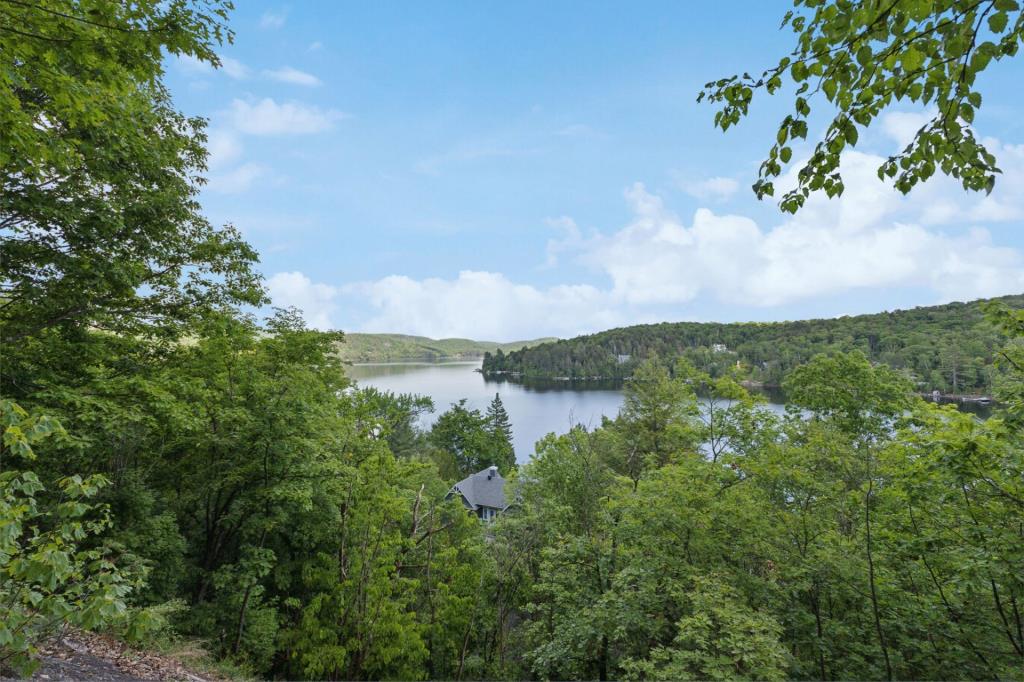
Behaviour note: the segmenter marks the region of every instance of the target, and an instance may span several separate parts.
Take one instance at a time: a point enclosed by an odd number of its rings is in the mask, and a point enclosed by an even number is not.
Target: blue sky
[[[231,16],[237,40],[222,50],[223,67],[216,72],[190,60],[170,60],[166,77],[181,110],[209,118],[211,167],[202,201],[212,221],[235,224],[262,254],[260,266],[275,304],[299,306],[314,327],[505,340],[581,333],[630,323],[670,320],[775,320],[853,314],[1024,291],[1024,125],[1021,114],[1024,60],[994,65],[981,81],[986,101],[974,124],[996,153],[1005,174],[990,197],[966,194],[949,180],[934,180],[904,200],[874,178],[874,167],[923,121],[928,112],[900,108],[880,121],[843,163],[848,189],[841,201],[813,200],[795,219],[754,198],[748,189],[787,104],[783,98],[756,101],[750,119],[725,135],[712,128],[713,108],[694,102],[703,82],[739,71],[761,69],[787,50],[790,34],[777,30],[788,3],[749,0],[729,3],[429,3],[245,2]]]

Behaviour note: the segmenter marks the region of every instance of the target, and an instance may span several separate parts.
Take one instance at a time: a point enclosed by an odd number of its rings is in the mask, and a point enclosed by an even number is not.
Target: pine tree
[[[512,443],[512,426],[508,414],[497,392],[487,409],[486,416],[487,428],[494,443],[494,452],[495,464],[503,471],[507,471],[515,466],[515,455]]]

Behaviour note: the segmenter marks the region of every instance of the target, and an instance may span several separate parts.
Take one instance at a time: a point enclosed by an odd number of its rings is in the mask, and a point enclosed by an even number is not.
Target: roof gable
[[[454,485],[448,495],[455,493],[460,494],[472,509],[484,506],[504,510],[507,506],[504,493],[505,479],[501,476],[496,467],[490,467],[467,477]]]

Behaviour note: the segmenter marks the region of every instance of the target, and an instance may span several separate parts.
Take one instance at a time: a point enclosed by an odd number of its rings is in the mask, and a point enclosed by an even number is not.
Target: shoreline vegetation
[[[902,373],[922,396],[941,400],[990,404],[1001,375],[993,364],[1000,345],[1000,334],[985,317],[985,308],[998,303],[1013,309],[1024,309],[1024,294],[997,298],[838,318],[764,323],[704,323],[684,322],[637,325],[531,346],[510,353],[500,350],[485,354],[481,370],[485,376],[584,382],[628,379],[643,361],[655,357],[672,361],[680,357],[714,377],[730,375],[748,387],[772,388],[781,386],[790,372],[819,353],[860,351],[874,364],[884,364]]]
[[[508,378],[514,381],[532,380],[538,380],[563,383],[612,382],[624,383],[631,380],[631,377],[618,378],[597,376],[583,377],[531,377],[520,373],[505,371],[486,372],[479,367],[476,371],[490,378]],[[976,404],[985,406],[998,404],[990,395],[980,394],[945,393],[940,391],[916,391],[915,395],[934,402],[951,403],[951,402]],[[747,379],[741,379],[737,383],[747,390],[758,391],[782,391],[783,387],[781,383],[769,383]],[[419,360],[414,358],[405,360],[412,363]]]
[[[384,333],[345,333],[344,341],[337,344],[337,355],[344,362],[353,363],[481,359],[488,352],[512,352],[544,343],[558,341],[553,337],[509,342],[481,341],[459,338],[434,339],[421,336]]]

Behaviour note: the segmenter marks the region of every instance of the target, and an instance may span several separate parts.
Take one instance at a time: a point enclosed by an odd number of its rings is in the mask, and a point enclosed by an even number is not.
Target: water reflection
[[[465,398],[469,407],[484,411],[496,393],[500,395],[513,425],[513,443],[518,461],[525,462],[533,452],[535,443],[549,432],[564,433],[574,424],[581,423],[591,428],[599,426],[604,416],[615,417],[622,403],[621,385],[594,385],[594,381],[581,385],[571,385],[567,382],[520,382],[486,379],[478,370],[482,362],[478,361],[378,363],[353,365],[347,368],[347,374],[361,385],[398,393],[414,393],[431,397],[436,405],[435,413],[424,415],[420,426],[429,427],[438,415],[460,399]]]

